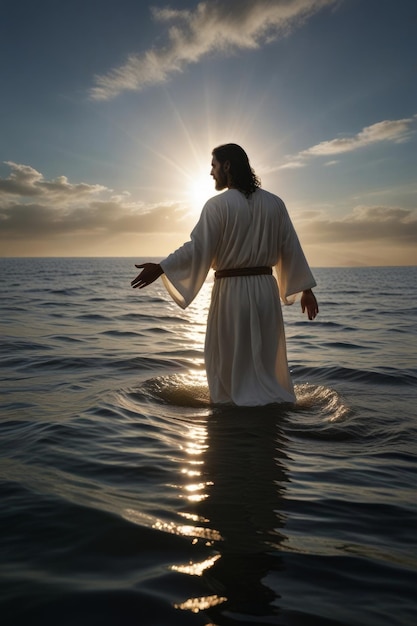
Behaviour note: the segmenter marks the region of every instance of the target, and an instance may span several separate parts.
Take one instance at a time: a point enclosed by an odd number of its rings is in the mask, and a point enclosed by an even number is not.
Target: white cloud
[[[292,160],[294,161],[289,161],[283,165],[279,166],[279,169],[297,169],[305,167],[305,162],[301,160]],[[273,171],[273,170],[274,169],[270,170]]]
[[[398,143],[404,143],[414,135],[417,118],[417,114],[414,116],[397,120],[385,120],[365,127],[355,135],[348,137],[341,137],[321,142],[294,155],[289,155],[286,162],[271,169],[271,171],[283,169],[288,169],[306,167],[309,158],[332,156],[355,151],[362,148],[384,142]],[[326,166],[331,166],[337,164],[339,160],[330,160],[325,163]]]
[[[139,54],[131,54],[124,64],[110,70],[107,74],[95,76],[95,84],[90,93],[93,100],[107,100],[127,90],[138,91],[149,85],[165,82],[174,73],[181,72],[190,64],[198,62],[202,57],[212,53],[232,53],[239,50],[254,49],[290,32],[323,7],[337,4],[338,0],[250,0],[232,0],[225,2],[211,0],[198,3],[194,11],[152,8],[152,14],[155,20],[171,24],[168,31],[168,40],[165,47],[156,47]]]
[[[385,120],[364,128],[358,133],[351,137],[343,137],[321,142],[299,153],[300,157],[319,156],[326,156],[351,152],[370,145],[382,142],[389,142],[400,143],[408,140],[413,132],[412,126],[416,119],[416,115],[414,117],[397,120]]]

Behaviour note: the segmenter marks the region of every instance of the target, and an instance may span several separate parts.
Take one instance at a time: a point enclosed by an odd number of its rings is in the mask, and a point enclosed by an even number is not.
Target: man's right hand
[[[142,264],[136,264],[135,267],[138,268],[142,268],[142,270],[135,279],[131,281],[131,287],[136,288],[142,289],[152,283],[164,273],[162,268],[159,264],[153,263],[146,263]]]

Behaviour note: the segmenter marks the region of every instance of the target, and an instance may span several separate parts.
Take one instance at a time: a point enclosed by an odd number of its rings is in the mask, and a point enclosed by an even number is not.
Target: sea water
[[[301,314],[299,304],[284,308],[289,362],[297,394],[296,405],[246,409],[210,406],[204,368],[203,347],[212,276],[187,311],[180,310],[170,299],[160,280],[141,292],[129,287],[136,272],[133,259],[61,259],[1,259],[0,613],[1,625],[85,626],[258,625],[413,626],[417,621],[417,502],[416,498],[417,268],[315,268],[320,314],[312,323]]]

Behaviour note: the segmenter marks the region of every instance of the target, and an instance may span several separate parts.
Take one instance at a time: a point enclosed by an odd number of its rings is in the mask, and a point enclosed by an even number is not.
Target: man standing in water
[[[216,190],[227,191],[208,200],[188,241],[159,264],[147,263],[135,265],[143,271],[130,283],[133,288],[144,288],[162,275],[165,286],[176,303],[183,308],[188,307],[202,286],[211,267],[216,271],[207,323],[205,346],[205,363],[211,400],[216,404],[234,404],[240,406],[261,406],[269,404],[296,401],[288,367],[284,329],[280,299],[286,304],[293,304],[297,294],[301,293],[301,307],[311,321],[318,314],[318,305],[311,288],[316,285],[283,201],[278,197],[260,188],[260,182],[250,165],[247,155],[241,147],[235,144],[226,144],[213,149],[211,175],[214,179]],[[272,275],[275,267],[277,279]]]

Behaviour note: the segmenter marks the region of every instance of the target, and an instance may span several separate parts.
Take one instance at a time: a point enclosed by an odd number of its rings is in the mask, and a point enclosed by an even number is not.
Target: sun
[[[188,189],[187,196],[190,203],[190,208],[195,212],[201,212],[202,209],[207,200],[218,193],[215,188],[215,184],[213,178],[210,176],[208,171],[204,171],[195,176],[191,176],[188,185]]]

